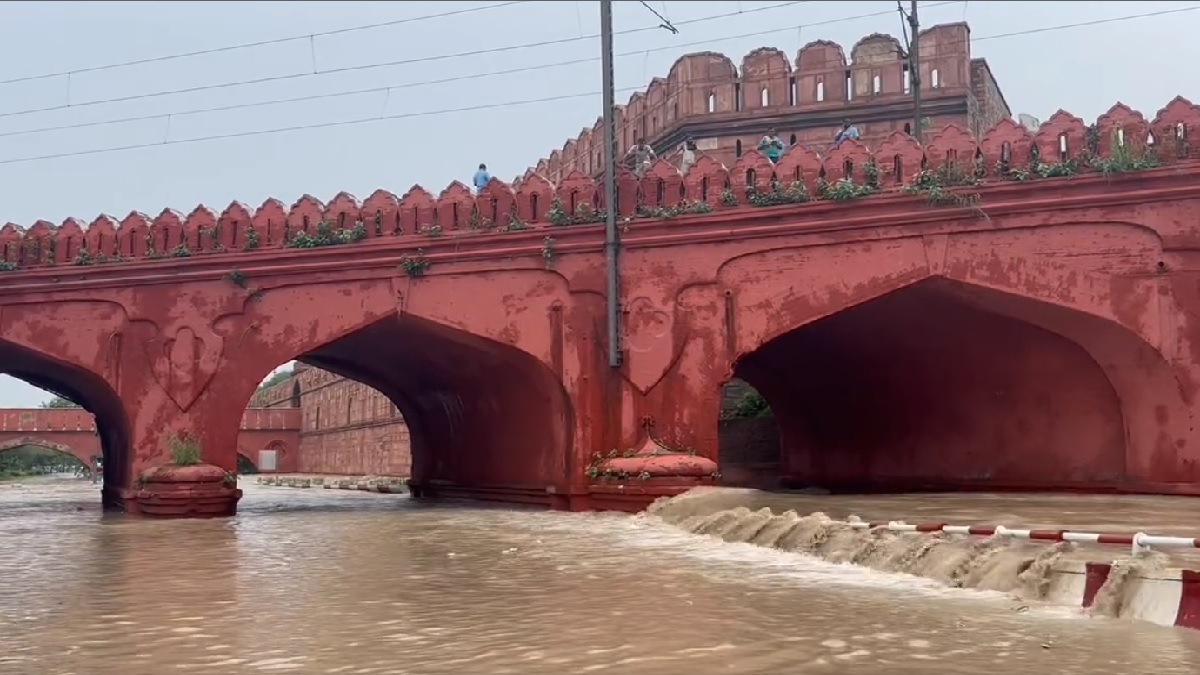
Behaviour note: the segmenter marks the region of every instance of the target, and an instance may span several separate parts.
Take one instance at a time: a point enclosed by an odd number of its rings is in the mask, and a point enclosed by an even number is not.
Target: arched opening
[[[0,442],[0,482],[8,480],[59,474],[83,478],[99,478],[93,475],[97,458],[87,456],[82,452],[72,447],[30,436],[10,439]]]
[[[520,349],[414,316],[391,316],[295,356],[295,382],[303,389],[298,446],[282,451],[275,445],[266,446],[280,461],[279,471],[309,474],[365,475],[413,480],[415,494],[447,494],[460,487],[488,486],[510,494],[528,494],[530,502],[550,502],[546,487],[563,481],[573,438],[573,419],[569,399],[559,379],[541,361]],[[263,471],[277,470],[267,467],[259,455],[258,468]]]
[[[290,399],[291,407],[296,408],[301,408],[301,394],[302,392],[300,384],[298,380],[293,380]]]
[[[17,435],[39,438],[56,446],[51,449],[72,454],[82,461],[90,461],[103,475],[102,503],[106,509],[121,509],[122,491],[128,487],[131,460],[129,424],[124,407],[117,394],[102,377],[83,368],[54,359],[11,342],[0,341],[0,373],[29,385],[18,395],[14,395],[8,413],[13,416],[17,426],[7,428],[10,442]],[[80,456],[82,444],[74,442],[80,439],[91,446],[86,458]]]
[[[1118,482],[1126,475],[1125,424],[1121,401],[1105,371],[1083,347],[1057,333],[993,309],[986,297],[945,279],[930,279],[844,310],[773,339],[737,362],[734,375],[762,394],[765,412],[752,419],[756,435],[722,433],[722,473],[738,482],[765,481],[764,471],[778,471],[770,480],[785,487],[856,491],[899,491],[957,489],[1062,489]],[[776,430],[778,442],[774,447],[761,437]],[[1069,309],[1042,308],[1060,314],[1074,315]],[[1015,302],[1036,303],[1005,295]]]

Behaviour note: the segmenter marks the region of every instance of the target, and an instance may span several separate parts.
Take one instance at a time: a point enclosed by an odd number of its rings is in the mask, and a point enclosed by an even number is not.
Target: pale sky
[[[416,182],[436,193],[453,179],[467,180],[480,161],[507,180],[593,124],[601,108],[597,2],[16,2],[0,2],[0,81],[0,135],[1,220],[28,226],[38,219],[60,222],[71,215],[88,221],[104,212],[121,218],[133,209],[154,215],[167,206],[186,213],[200,202],[221,210],[233,199],[255,206],[271,195],[289,203],[306,192],[327,200],[343,189],[363,199],[380,186],[401,194]],[[968,20],[973,30],[973,55],[986,57],[1012,109],[1044,119],[1060,107],[1091,121],[1119,100],[1151,116],[1178,93],[1200,100],[1194,77],[1179,76],[1200,60],[1200,2],[975,2],[921,2],[922,25]],[[811,40],[832,39],[846,47],[873,31],[899,35],[900,22],[894,1],[776,2],[648,2],[680,28],[677,35],[653,29],[660,21],[638,1],[615,3],[618,100],[665,74],[678,56],[692,51],[722,51],[738,63],[746,52],[768,45],[792,54]],[[49,395],[18,380],[0,376],[0,407],[34,407]],[[297,40],[125,67],[85,71],[106,65],[298,36]],[[310,34],[501,4],[512,6],[308,39]],[[1058,30],[1028,31],[1188,8],[1195,10]],[[361,93],[268,105],[247,105],[344,91]],[[555,43],[452,58],[439,57],[547,42]],[[371,122],[309,129],[299,127],[367,119]],[[70,76],[11,80],[74,71]],[[194,110],[244,106],[196,115]],[[235,134],[238,138],[177,142]],[[158,147],[94,152],[150,144]],[[561,100],[513,104],[556,96]]]

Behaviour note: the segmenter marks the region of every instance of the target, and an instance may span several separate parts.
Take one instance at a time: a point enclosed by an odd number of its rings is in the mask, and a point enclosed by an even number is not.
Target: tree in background
[[[291,378],[294,374],[293,368],[275,372],[258,387],[257,392],[261,392]]]
[[[0,480],[60,472],[71,472],[82,473],[88,469],[76,457],[54,450],[32,445],[28,445],[12,449],[0,454]]]
[[[42,403],[40,407],[47,409],[81,409],[82,406],[61,396],[56,395],[50,400]]]

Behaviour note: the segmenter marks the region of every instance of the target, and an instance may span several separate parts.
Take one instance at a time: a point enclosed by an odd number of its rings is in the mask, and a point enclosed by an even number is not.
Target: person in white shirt
[[[645,143],[644,139],[638,138],[636,142],[629,150],[626,157],[626,161],[631,164],[634,171],[640,177],[647,171],[657,157],[652,147]]]
[[[682,146],[682,156],[680,168],[681,173],[686,175],[690,168],[695,164],[697,147],[694,141],[691,137],[687,137]]]

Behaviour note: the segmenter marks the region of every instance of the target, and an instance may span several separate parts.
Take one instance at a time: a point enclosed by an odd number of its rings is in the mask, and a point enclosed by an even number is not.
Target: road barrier
[[[1033,541],[1085,543],[1128,546],[1133,554],[1152,549],[1181,548],[1200,548],[1200,539],[1194,538],[1152,535],[1141,532],[1130,534],[1114,534],[1083,532],[1063,530],[1044,530],[1009,528],[1002,525],[992,526],[964,526],[941,523],[909,524],[902,521],[892,521],[885,523],[869,523],[861,521],[850,521],[849,525],[856,529],[880,529],[895,532],[939,533],[988,537],[1008,537]]]

